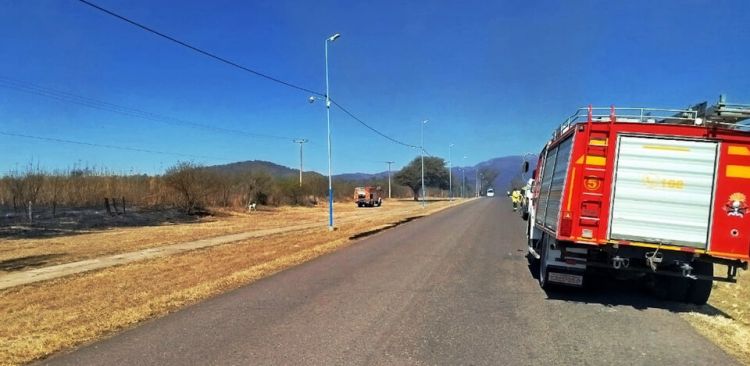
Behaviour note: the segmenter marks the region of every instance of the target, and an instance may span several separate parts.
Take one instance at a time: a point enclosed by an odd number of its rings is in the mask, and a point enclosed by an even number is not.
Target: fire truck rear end
[[[738,269],[746,269],[750,254],[750,213],[748,199],[750,195],[750,125],[746,123],[750,116],[750,105],[727,104],[722,96],[716,106],[702,103],[683,110],[639,108],[582,108],[564,122],[541,152],[534,176],[534,188],[528,221],[529,255],[538,265],[539,283],[544,289],[552,284],[581,286],[587,278],[613,272],[620,277],[648,277],[656,290],[672,300],[704,304],[710,295],[713,281],[735,281]],[[726,275],[714,275],[714,263],[726,266]]]

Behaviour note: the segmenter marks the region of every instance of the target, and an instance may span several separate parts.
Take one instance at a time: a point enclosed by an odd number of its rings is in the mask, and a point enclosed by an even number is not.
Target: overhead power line
[[[118,14],[86,0],[77,0],[80,2],[91,7],[142,29],[156,35],[187,48],[211,58],[234,67],[271,81],[305,92],[324,97],[324,94],[312,90],[271,76],[241,65],[235,62],[219,56],[213,53],[204,50],[180,40]]]
[[[331,99],[331,101],[335,106],[341,110],[346,114],[367,128],[379,135],[395,143],[408,147],[415,148],[420,148],[417,146],[413,145],[402,142],[391,137],[379,131],[365,122],[361,119],[356,116],[351,112],[335,101],[335,100]]]
[[[79,105],[94,109],[116,113],[127,116],[134,117],[166,124],[184,126],[228,134],[235,135],[239,134],[251,137],[294,141],[295,137],[288,137],[268,134],[256,133],[208,125],[146,111],[141,109],[121,105],[92,98],[79,95],[64,91],[52,89],[31,83],[0,76],[0,87],[45,97],[67,103]]]
[[[217,55],[199,48],[142,24],[86,0],[77,0],[80,2],[102,12],[156,35],[208,57],[263,78],[298,90],[307,92],[315,96],[326,97],[324,93],[314,91],[310,89],[270,76]],[[381,132],[365,122],[334,100],[329,98],[332,103],[353,119],[372,131],[390,141],[406,147],[415,148],[419,149],[420,147],[397,140]]]
[[[229,159],[215,157],[209,156],[188,154],[162,151],[130,147],[104,144],[91,143],[87,142],[70,140],[57,138],[45,137],[0,131],[0,135],[25,138],[49,142],[80,145],[94,147],[113,149],[147,153],[163,155],[168,155],[185,157],[228,161]]]

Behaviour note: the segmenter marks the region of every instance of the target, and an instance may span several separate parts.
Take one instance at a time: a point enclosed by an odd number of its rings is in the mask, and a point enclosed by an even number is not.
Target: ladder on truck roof
[[[667,109],[653,108],[593,107],[580,108],[563,122],[553,133],[553,140],[574,125],[583,122],[591,123],[604,122],[608,123],[617,122],[695,125],[717,125],[724,128],[741,130],[750,132],[750,104],[737,104],[727,103],[724,95],[721,95],[717,104],[709,106],[707,102],[700,103],[685,109]]]

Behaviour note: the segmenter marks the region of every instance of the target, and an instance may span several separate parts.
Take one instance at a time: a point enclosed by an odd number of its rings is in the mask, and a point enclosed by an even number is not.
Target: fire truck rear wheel
[[[669,276],[671,277],[666,277],[665,283],[667,287],[667,299],[673,301],[680,302],[684,302],[687,296],[688,290],[690,286],[691,279],[683,277],[673,277]]]
[[[698,305],[704,305],[709,299],[713,285],[713,280],[708,280],[699,279],[690,281],[685,300],[690,303]],[[695,261],[691,264],[693,267],[693,273],[697,275],[708,276],[713,276],[713,263]]]
[[[540,238],[540,248],[538,253],[540,257],[538,265],[538,279],[540,287],[545,290],[549,288],[549,284],[547,280],[548,270],[547,260],[548,250],[549,245],[547,235],[543,234],[542,238]]]

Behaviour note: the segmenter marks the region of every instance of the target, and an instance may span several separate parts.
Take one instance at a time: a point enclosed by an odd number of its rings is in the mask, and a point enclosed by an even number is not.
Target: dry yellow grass
[[[21,364],[108,335],[144,320],[160,316],[186,305],[243,285],[350,244],[350,236],[397,222],[405,218],[427,214],[449,207],[447,202],[433,203],[425,210],[420,209],[412,202],[403,202],[401,208],[389,211],[367,210],[350,210],[354,216],[348,216],[358,225],[342,225],[340,230],[329,232],[324,226],[319,229],[276,235],[204,249],[173,256],[135,263],[0,291],[0,320],[4,326],[0,329],[0,364],[6,365]]]
[[[747,274],[740,272],[737,284],[721,283],[716,284],[709,300],[709,306],[725,314],[708,315],[696,312],[685,313],[684,318],[702,334],[718,345],[728,353],[734,356],[745,365],[750,365],[750,278]],[[724,266],[716,266],[717,273],[724,270]],[[705,311],[709,313],[714,311]]]
[[[38,239],[0,239],[0,262],[8,263],[14,260],[39,256],[44,258],[42,266],[47,266],[124,253],[144,249],[219,236],[257,230],[277,228],[308,223],[327,223],[328,207],[284,207],[250,213],[242,213],[223,210],[218,217],[208,217],[193,223],[169,224],[157,226],[118,228],[88,232],[80,234]],[[358,210],[353,203],[335,204],[336,219],[346,221],[365,215],[372,210]],[[406,210],[414,209],[414,203],[410,201],[389,200],[377,212],[386,215],[399,214]],[[0,275],[4,272],[0,267]]]

